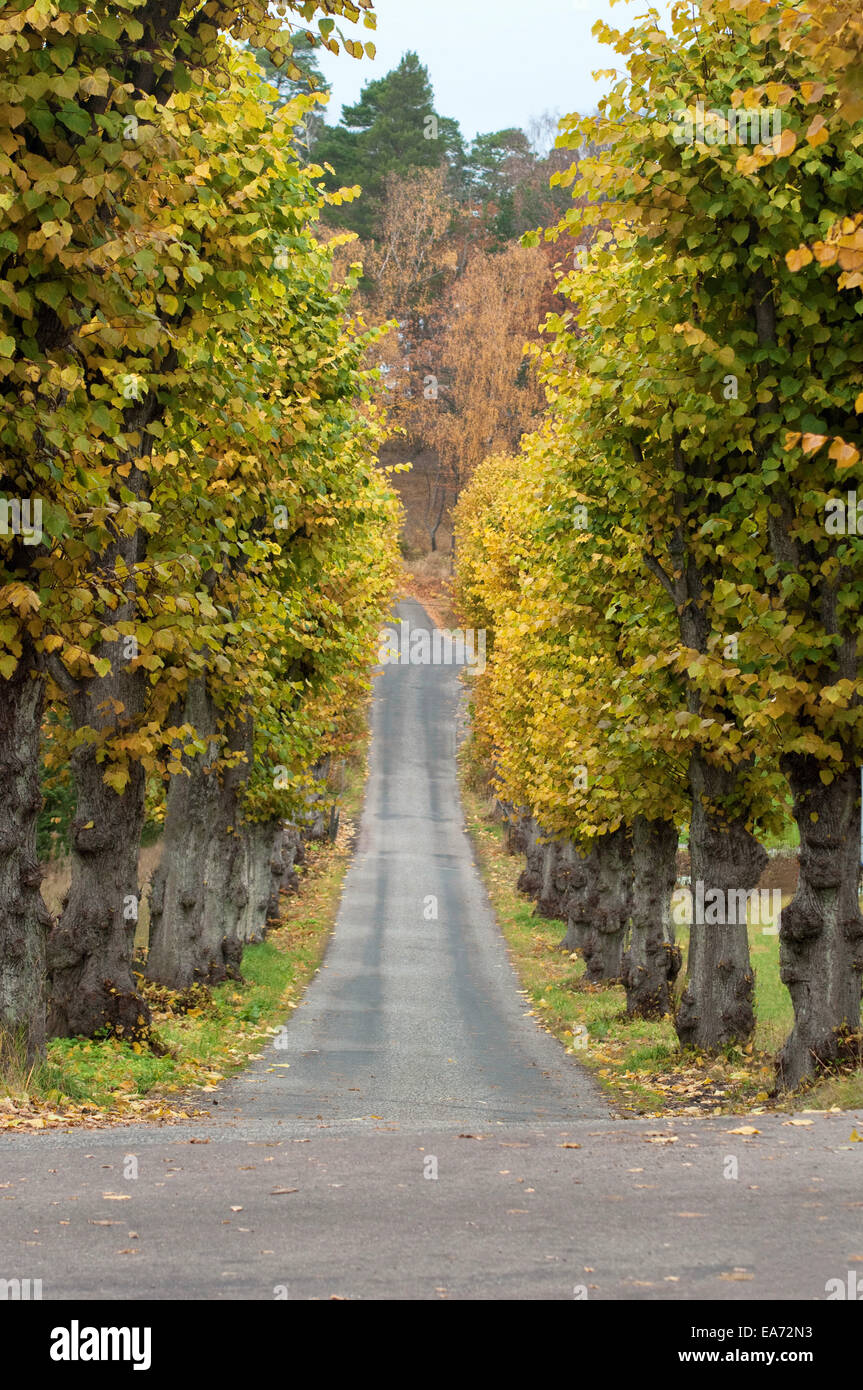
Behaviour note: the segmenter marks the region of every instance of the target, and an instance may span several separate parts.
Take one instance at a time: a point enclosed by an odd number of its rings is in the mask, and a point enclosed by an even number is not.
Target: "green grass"
[[[539,1023],[590,1068],[625,1113],[736,1112],[774,1107],[819,1109],[863,1106],[863,1069],[845,1076],[829,1077],[791,1096],[776,1097],[773,1059],[791,1028],[794,1016],[790,996],[779,975],[779,937],[764,933],[760,924],[749,926],[750,953],[755,976],[756,1033],[751,1044],[713,1057],[680,1048],[671,1017],[656,1021],[629,1020],[625,1012],[625,992],[622,986],[601,987],[585,985],[583,959],[559,950],[564,928],[560,921],[543,918],[515,888],[524,858],[505,853],[502,827],[487,817],[486,803],[463,758],[462,795],[466,818],[486,885],[531,1011]],[[689,932],[683,925],[676,930],[685,960],[676,987],[682,991]]]

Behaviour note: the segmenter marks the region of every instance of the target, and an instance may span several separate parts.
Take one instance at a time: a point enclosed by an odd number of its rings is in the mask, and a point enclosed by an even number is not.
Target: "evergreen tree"
[[[366,83],[358,102],[344,108],[339,126],[324,129],[315,149],[316,160],[332,164],[331,187],[360,185],[363,197],[332,212],[330,220],[357,232],[364,240],[372,236],[381,218],[388,176],[394,173],[405,177],[414,169],[431,167],[463,157],[463,146],[457,122],[439,117],[434,109],[434,97],[427,69],[414,52],[406,53],[397,67],[383,77]]]

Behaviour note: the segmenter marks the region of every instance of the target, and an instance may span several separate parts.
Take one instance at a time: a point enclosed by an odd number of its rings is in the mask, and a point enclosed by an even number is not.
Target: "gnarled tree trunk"
[[[564,912],[564,919],[567,923],[567,930],[560,944],[561,948],[571,952],[581,949],[589,929],[597,898],[598,858],[595,846],[586,854],[581,854],[573,845],[568,854],[568,881]]]
[[[794,1027],[778,1058],[777,1069],[782,1086],[792,1087],[816,1073],[819,1068],[839,1060],[861,1060],[860,1015],[863,962],[863,923],[858,904],[858,875],[860,832],[860,773],[852,766],[824,786],[819,774],[824,766],[811,756],[791,754],[781,760],[792,791],[795,817],[800,831],[799,880],[793,901],[781,912],[781,976],[791,993],[795,1016]]]
[[[513,808],[509,808],[505,815],[505,822],[503,836],[503,845],[506,852],[511,855],[525,854],[527,846],[527,828],[530,822],[524,815]]]
[[[278,883],[281,868],[278,842],[282,837],[281,823],[269,821],[245,824],[242,834],[242,853],[235,858],[235,865],[239,881],[236,897],[242,897],[242,907],[239,918],[237,933],[242,942],[262,942],[268,922],[269,909],[273,898],[274,884]]]
[[[723,895],[725,922],[696,921],[696,911],[691,925],[686,984],[675,1022],[681,1044],[715,1051],[726,1045],[746,1043],[755,1028],[753,999],[754,979],[750,963],[747,923],[727,920],[736,914],[740,894],[756,887],[767,862],[766,852],[745,827],[744,821],[725,812],[737,779],[734,773],[709,764],[700,754],[693,754],[689,769],[692,804],[690,831],[691,884],[694,904],[698,896]]]
[[[176,990],[197,982],[213,985],[238,975],[243,950],[239,927],[242,904],[236,901],[236,883],[243,875],[237,863],[244,851],[240,822],[240,797],[248,772],[248,761],[219,771],[218,763],[222,747],[219,714],[203,676],[191,684],[187,697],[186,717],[207,746],[204,755],[186,760],[188,775],[176,774],[170,782],[161,862],[154,878],[151,894],[150,947],[147,964],[147,976]],[[251,753],[251,725],[243,720],[227,731],[227,751]]]
[[[618,830],[598,837],[594,845],[595,874],[588,896],[586,918],[579,943],[586,965],[585,977],[588,983],[610,982],[621,978],[625,929],[630,914],[632,891],[631,839],[628,827],[621,826]]]
[[[295,865],[303,863],[304,857],[301,837],[298,828],[291,824],[281,823],[276,835],[273,851],[271,887],[266,917],[268,922],[278,922],[281,915],[281,895],[296,892],[299,880]]]
[[[40,727],[45,685],[31,641],[24,637],[17,667],[10,679],[0,681],[0,917],[0,1074],[9,1063],[26,1070],[43,1055],[45,1040],[45,941],[50,919],[40,894],[40,874],[36,850],[37,821],[42,802],[39,778],[40,764]]]
[[[535,900],[541,888],[545,842],[546,838],[539,824],[531,817],[524,822],[521,838],[526,864],[517,881],[518,891]]]
[[[146,1034],[150,1020],[149,1010],[137,988],[132,969],[139,900],[138,863],[140,841],[145,815],[145,776],[141,763],[129,762],[129,779],[120,794],[103,780],[108,763],[97,760],[95,746],[86,743],[75,750],[72,760],[77,792],[76,811],[70,829],[72,881],[60,918],[49,936],[47,953],[50,984],[48,1027],[53,1036],[91,1036],[104,1029],[128,1039]],[[112,728],[121,727],[112,711],[114,700],[123,707],[123,719],[131,728],[143,705],[145,671],[130,672],[119,666],[108,676],[79,686],[69,700],[75,727],[98,729],[106,719]]]
[[[667,820],[651,820],[638,815],[633,823],[632,842],[632,899],[629,944],[623,959],[622,978],[626,991],[628,1015],[648,1019],[662,1018],[672,1009],[672,988],[681,964],[680,948],[675,945],[670,901],[675,886],[678,833],[675,823]]]

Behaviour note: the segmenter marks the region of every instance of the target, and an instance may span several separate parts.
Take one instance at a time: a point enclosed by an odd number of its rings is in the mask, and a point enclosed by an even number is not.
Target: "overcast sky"
[[[323,54],[320,66],[333,85],[333,96],[325,118],[331,123],[337,122],[343,104],[355,102],[364,83],[394,68],[406,51],[414,50],[429,70],[438,114],[457,118],[465,138],[511,126],[526,127],[532,118],[546,111],[590,113],[607,82],[595,82],[591,75],[594,69],[613,67],[621,56],[592,36],[591,27],[600,17],[623,29],[649,9],[648,0],[623,0],[613,5],[607,0],[374,0],[378,23],[376,33],[359,26],[343,25],[345,36],[372,40],[378,49],[374,60],[355,60],[346,54]],[[665,15],[666,3],[657,6]]]

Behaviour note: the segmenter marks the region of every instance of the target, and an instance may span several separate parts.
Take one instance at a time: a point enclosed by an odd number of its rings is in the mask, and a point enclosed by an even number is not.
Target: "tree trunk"
[[[219,714],[203,677],[189,687],[185,716],[208,747],[201,757],[186,760],[189,775],[176,774],[170,782],[162,858],[154,879],[151,897],[150,947],[146,972],[148,977],[173,989],[182,989],[197,981],[213,985],[238,976],[243,949],[238,927],[242,905],[236,902],[236,883],[243,873],[237,862],[245,852],[239,824],[241,790],[248,774],[248,762],[220,771]],[[228,731],[227,751],[251,753],[251,728],[243,721]]]
[[[0,1074],[9,1067],[26,1072],[45,1052],[45,942],[50,919],[39,890],[41,876],[36,853],[37,822],[42,800],[39,780],[40,764],[40,728],[45,685],[31,641],[22,634],[22,652],[11,678],[0,685],[0,898]]]
[[[520,813],[510,808],[505,815],[503,835],[503,845],[506,852],[511,855],[525,854],[527,845],[527,828],[530,821]]]
[[[140,763],[129,763],[129,782],[120,794],[104,783],[105,762],[97,762],[91,745],[82,745],[72,755],[77,791],[76,813],[70,828],[72,883],[62,913],[47,942],[50,985],[49,1030],[53,1036],[91,1036],[103,1029],[128,1039],[147,1035],[150,1011],[136,988],[132,967],[139,898],[138,857],[145,812],[145,776]],[[73,703],[76,726],[99,727],[95,705],[103,696],[100,682],[89,682],[86,693]]]
[[[523,851],[526,861],[526,866],[522,871],[517,882],[517,891],[535,900],[541,888],[544,844],[545,837],[536,820],[531,817],[525,821],[523,835]]]
[[[580,947],[585,961],[587,982],[593,984],[618,980],[622,972],[625,929],[631,910],[632,886],[631,837],[626,827],[621,827],[616,831],[599,837],[595,843],[596,871],[589,897],[587,921],[581,935]]]
[[[633,823],[632,848],[633,883],[629,949],[624,954],[622,976],[626,991],[628,1016],[650,1019],[662,1018],[672,1010],[672,987],[681,965],[680,949],[674,944],[674,931],[671,915],[671,900],[676,880],[677,828],[671,820],[651,820],[639,815]]]
[[[581,854],[573,847],[569,860],[569,879],[565,909],[566,932],[560,944],[562,948],[571,952],[582,949],[589,928],[597,896],[596,883],[599,870],[595,845],[587,854]]]
[[[562,873],[565,842],[555,839],[549,841],[543,848],[541,864],[541,879],[537,902],[540,913],[546,918],[562,920],[564,912],[564,898],[568,880]]]
[[[780,918],[781,977],[791,993],[795,1018],[793,1029],[778,1058],[777,1069],[782,1087],[794,1087],[826,1065],[839,1061],[861,1062],[860,1013],[863,960],[863,923],[858,904],[858,875],[860,832],[860,773],[852,766],[824,786],[819,775],[824,766],[810,755],[786,754],[781,763],[790,785],[800,834],[799,879],[795,896]]]
[[[674,1024],[681,1044],[713,1051],[727,1045],[746,1043],[755,1027],[753,1000],[754,980],[750,962],[746,921],[732,921],[739,913],[740,894],[756,887],[767,862],[767,854],[745,827],[743,819],[724,812],[738,779],[734,773],[712,766],[699,754],[691,755],[689,773],[692,802],[690,833],[691,886],[694,904],[700,892],[704,900],[722,899],[722,920],[698,922],[694,911],[690,934],[686,986]]]
[[[271,889],[267,912],[267,922],[277,923],[281,917],[281,895],[296,892],[299,880],[295,865],[303,862],[302,842],[297,826],[282,823],[277,831],[273,853]]]
[[[247,823],[242,832],[242,853],[237,856],[235,864],[239,877],[239,890],[234,894],[243,900],[236,933],[241,941],[251,943],[262,942],[268,922],[269,909],[273,896],[273,885],[278,882],[280,870],[277,839],[281,839],[282,829],[278,822]]]

